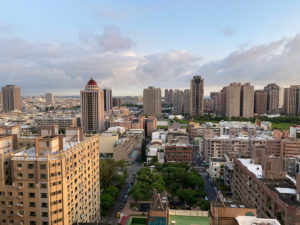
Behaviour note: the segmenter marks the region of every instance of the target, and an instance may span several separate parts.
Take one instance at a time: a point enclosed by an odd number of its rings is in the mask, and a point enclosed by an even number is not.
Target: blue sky
[[[74,0],[60,1],[13,0],[1,2],[0,14],[0,47],[4,46],[9,59],[0,53],[0,78],[5,82],[16,83],[24,89],[24,93],[33,94],[49,90],[61,94],[76,94],[82,88],[88,76],[93,75],[102,86],[112,86],[116,94],[139,94],[144,87],[150,85],[172,88],[188,88],[189,76],[199,72],[207,81],[207,93],[229,83],[245,69],[245,74],[251,67],[252,61],[241,63],[230,69],[223,65],[234,57],[235,63],[242,57],[248,57],[256,47],[262,50],[257,57],[262,58],[266,54],[274,60],[278,60],[278,50],[281,56],[292,58],[278,69],[286,75],[291,74],[291,78],[297,77],[298,70],[289,71],[294,59],[291,54],[285,56],[280,50],[286,48],[292,52],[289,46],[298,46],[297,37],[300,27],[299,1],[195,1],[191,0],[179,1],[137,1],[78,1]],[[236,81],[244,82],[249,81],[260,87],[266,84],[267,79],[257,79],[263,75],[284,86],[289,84],[271,74],[276,70],[270,67],[268,71],[257,68],[270,60],[256,62],[253,74]],[[40,87],[33,89],[19,76],[24,76]],[[61,86],[55,79],[62,76],[69,85]],[[36,81],[39,76],[41,80],[50,79],[45,87]],[[223,73],[222,82],[213,82],[218,73]],[[76,66],[83,65],[76,71],[71,69],[72,65]],[[264,48],[271,44],[275,49]],[[156,81],[144,78],[146,77],[154,77]]]

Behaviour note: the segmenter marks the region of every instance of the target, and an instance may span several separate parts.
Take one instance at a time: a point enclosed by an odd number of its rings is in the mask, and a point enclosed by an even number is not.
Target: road
[[[128,190],[129,184],[132,179],[134,173],[135,173],[145,165],[142,164],[136,164],[132,165],[128,165],[127,168],[128,172],[128,176],[119,192],[119,194],[117,200],[115,201],[115,205],[111,208],[107,214],[106,218],[104,218],[100,221],[108,224],[113,224],[113,225],[117,224],[118,217],[117,219],[116,216],[116,215],[119,210],[120,212],[120,206],[122,202],[124,199],[124,195],[127,194],[128,196]]]
[[[205,182],[204,186],[204,190],[207,194],[209,202],[210,201],[216,200],[215,199],[217,194],[216,187],[211,183],[209,175],[206,173],[200,173],[200,175],[204,178]]]

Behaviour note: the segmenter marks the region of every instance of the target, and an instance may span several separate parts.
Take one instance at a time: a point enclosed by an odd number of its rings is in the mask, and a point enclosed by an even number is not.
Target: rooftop
[[[209,225],[209,217],[193,216],[184,216],[170,215],[169,218],[169,225],[173,224],[172,223],[172,221],[176,221],[176,225]]]
[[[272,219],[258,218],[250,216],[237,216],[236,219],[239,225],[254,225],[252,224],[259,225],[267,225],[265,224],[272,225],[280,225],[280,224],[276,219]]]
[[[267,179],[263,179],[262,174],[262,166],[258,164],[251,163],[251,159],[238,159],[243,165],[259,179],[275,194],[284,202],[289,205],[295,207],[300,208],[300,203],[296,198],[296,182],[294,179],[287,175],[285,179],[273,180]]]

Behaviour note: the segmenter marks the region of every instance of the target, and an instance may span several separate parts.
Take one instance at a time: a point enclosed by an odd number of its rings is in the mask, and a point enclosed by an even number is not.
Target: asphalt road
[[[208,200],[211,201],[215,200],[217,194],[217,190],[215,186],[211,183],[209,175],[206,173],[200,173],[201,176],[205,179],[204,190],[207,194]]]
[[[119,220],[116,216],[117,212],[120,211],[120,206],[123,200],[124,200],[124,196],[127,194],[128,196],[128,192],[129,184],[132,179],[134,173],[135,173],[145,165],[141,164],[137,164],[139,165],[133,164],[135,165],[128,165],[127,168],[128,172],[128,176],[119,192],[119,194],[117,200],[116,200],[114,205],[109,211],[107,214],[107,216],[100,221],[109,224],[113,224],[113,225],[117,224],[117,220]]]

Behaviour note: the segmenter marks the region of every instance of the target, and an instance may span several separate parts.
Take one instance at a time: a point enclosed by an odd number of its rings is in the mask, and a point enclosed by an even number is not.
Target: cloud
[[[222,31],[225,36],[230,36],[234,35],[235,32],[234,31],[230,26],[226,26]]]
[[[101,51],[103,52],[110,51],[114,51],[112,52],[127,50],[131,48],[135,43],[129,37],[125,36],[122,35],[117,27],[113,25],[110,25],[105,27],[102,35],[98,35],[85,32],[83,32],[79,33],[79,39],[84,42],[83,43],[96,47]]]
[[[163,88],[188,88],[191,77],[198,74],[204,78],[205,84],[205,94],[209,95],[209,91],[216,91],[232,82],[250,82],[258,87],[264,86],[268,83],[275,82],[283,86],[300,83],[299,77],[300,73],[300,34],[293,37],[281,39],[267,44],[244,47],[234,51],[229,55],[218,60],[204,62],[203,58],[185,50],[171,50],[166,52],[144,55],[138,54],[124,45],[102,43],[102,45],[111,46],[105,50],[99,48],[96,39],[85,41],[94,43],[77,45],[52,43],[31,43],[18,38],[8,39],[0,39],[0,77],[2,85],[15,84],[20,86],[23,94],[40,94],[50,91],[56,94],[70,94],[79,95],[79,91],[83,89],[90,76],[94,77],[101,87],[107,86],[113,88],[114,95],[142,95],[142,88],[152,85]],[[100,37],[110,34],[106,30]]]

